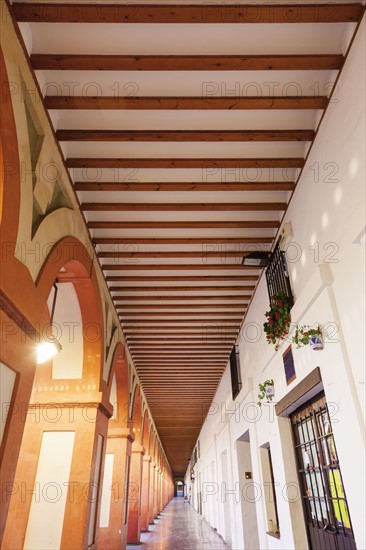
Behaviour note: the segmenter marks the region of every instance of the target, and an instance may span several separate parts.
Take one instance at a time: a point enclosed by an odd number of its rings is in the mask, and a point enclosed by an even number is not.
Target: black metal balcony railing
[[[288,298],[289,303],[291,308],[294,305],[294,300],[291,288],[287,266],[285,252],[281,251],[278,242],[273,252],[269,263],[266,270],[266,277],[268,290],[271,302],[273,296],[279,293],[285,294]]]

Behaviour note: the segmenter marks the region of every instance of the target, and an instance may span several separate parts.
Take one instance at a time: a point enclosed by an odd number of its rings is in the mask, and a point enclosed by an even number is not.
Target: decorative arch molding
[[[128,365],[126,355],[125,347],[123,343],[119,342],[115,346],[112,353],[111,363],[107,388],[108,388],[108,397],[114,409],[114,413],[109,422],[109,431],[112,427],[116,428],[118,427],[129,428],[130,426],[129,409],[129,386]],[[116,403],[112,403],[111,392],[114,379],[116,386]]]
[[[83,343],[83,367],[82,382],[94,392],[102,390],[102,369],[104,358],[104,334],[103,311],[101,299],[101,293],[93,263],[85,247],[76,238],[69,237],[57,243],[51,250],[42,266],[36,284],[38,299],[34,307],[38,320],[41,334],[49,325],[47,301],[54,283],[56,279],[59,285],[66,283],[72,284],[80,307]],[[75,391],[78,386],[78,379],[69,383],[70,389],[75,386]],[[42,369],[42,378],[47,376],[46,369]],[[68,329],[63,325],[61,332]]]

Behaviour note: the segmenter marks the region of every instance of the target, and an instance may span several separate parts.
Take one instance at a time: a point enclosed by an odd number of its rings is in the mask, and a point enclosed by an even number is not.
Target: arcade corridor
[[[0,0],[1,139],[0,146],[0,387],[1,391],[0,488],[0,550],[366,550],[365,446],[366,224],[366,0],[61,0]]]

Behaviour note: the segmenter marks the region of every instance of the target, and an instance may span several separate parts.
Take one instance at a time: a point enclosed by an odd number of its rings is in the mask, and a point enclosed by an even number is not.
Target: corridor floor
[[[192,506],[184,502],[183,498],[179,497],[172,500],[160,515],[160,519],[155,520],[155,525],[150,525],[149,532],[141,533],[141,541],[140,545],[128,545],[126,549],[135,550],[139,547],[144,550],[219,550],[230,550],[231,546],[225,543],[222,539],[209,524],[205,521],[203,517],[196,512]]]

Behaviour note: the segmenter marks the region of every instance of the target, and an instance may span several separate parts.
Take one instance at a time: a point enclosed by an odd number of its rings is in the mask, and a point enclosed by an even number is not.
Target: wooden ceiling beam
[[[249,301],[252,294],[251,292],[239,295],[224,295],[220,294],[209,296],[189,296],[191,295],[183,296],[178,295],[176,296],[152,296],[148,295],[144,296],[115,296],[114,301],[116,305],[124,305],[129,307],[133,305],[127,306],[126,301],[130,302],[141,301],[182,301],[186,302],[193,301],[218,301],[223,300],[242,301],[244,300]],[[159,304],[155,305],[149,304],[153,307],[159,307]],[[189,305],[188,307],[192,307],[195,305],[193,303],[192,306]]]
[[[231,343],[215,344],[209,342],[205,343],[195,343],[194,345],[182,342],[184,343],[178,343],[175,345],[169,344],[168,346],[164,343],[159,345],[147,344],[143,345],[140,343],[138,343],[134,346],[128,345],[131,353],[147,351],[155,352],[172,352],[176,351],[187,352],[192,351],[205,350],[215,352],[221,352],[225,351],[225,353],[232,348]]]
[[[168,331],[171,330],[179,330],[182,328],[188,328],[192,329],[195,328],[206,331],[213,330],[221,332],[227,329],[238,329],[242,318],[232,319],[233,318],[227,319],[226,317],[216,318],[211,320],[199,319],[195,317],[191,319],[174,320],[168,319],[170,320],[138,319],[128,319],[124,321],[122,320],[123,325],[127,324],[129,326],[123,327],[127,330],[133,331],[135,333],[143,329],[152,329],[161,328]],[[201,324],[202,327],[189,326],[192,324]],[[161,326],[161,323],[168,323],[168,326]],[[176,325],[185,324],[182,326],[172,326]],[[150,323],[145,325],[144,323]]]
[[[209,158],[107,158],[70,157],[66,159],[66,164],[68,168],[97,168],[114,169],[132,168],[141,169],[150,168],[187,169],[192,168],[205,170],[222,169],[263,168],[302,168],[304,164],[304,159],[295,157],[281,158],[219,158],[221,159]],[[134,206],[137,210],[138,203]]]
[[[249,221],[126,221],[92,221],[88,222],[89,229],[210,229],[210,228],[219,230],[222,229],[277,229],[280,225],[279,220],[265,220],[261,221],[255,220]]]
[[[293,191],[295,188],[295,182],[200,182],[161,182],[157,183],[153,182],[87,182],[77,181],[74,185],[75,190],[80,191],[119,191],[123,192],[134,191],[144,192],[149,191],[157,192],[161,191],[165,192],[200,191],[208,192],[217,191],[254,191],[258,192],[273,191]]]
[[[227,286],[222,285],[212,286],[206,286],[201,285],[197,286],[110,286],[109,288],[110,292],[169,292],[173,292],[179,291],[183,292],[200,291],[198,292],[207,291],[252,291],[255,289],[255,285]]]
[[[82,55],[72,54],[31,54],[30,60],[34,70],[58,70],[93,71],[215,71],[269,71],[283,70],[287,71],[310,70],[337,70],[341,68],[344,57],[340,54],[257,55],[140,55],[108,55],[86,54]]]
[[[157,368],[158,367],[162,372],[165,366],[172,368],[180,369],[183,367],[185,372],[186,368],[191,367],[197,371],[198,369],[203,372],[213,372],[215,369],[222,373],[226,366],[228,360],[224,359],[219,361],[215,360],[209,360],[205,361],[201,358],[195,361],[186,359],[187,360],[177,360],[161,359],[152,361],[147,359],[136,359],[136,368],[146,370]]]
[[[229,339],[227,336],[223,338],[216,336],[208,336],[202,335],[198,337],[195,335],[198,333],[183,333],[185,332],[175,335],[169,334],[162,336],[157,336],[157,335],[152,338],[144,337],[127,337],[126,339],[129,346],[134,344],[145,345],[154,344],[158,342],[165,343],[171,346],[172,340],[177,340],[180,342],[185,342],[189,343],[194,342],[200,343],[213,342],[211,343],[219,342],[223,342],[228,343],[232,342],[235,338],[234,333]],[[192,336],[186,336],[190,334]]]
[[[150,364],[149,362],[144,366],[138,368],[139,376],[143,374],[154,374],[158,373],[163,375],[168,374],[172,372],[174,373],[183,371],[188,374],[191,372],[194,373],[198,372],[197,370],[197,366],[201,365],[202,370],[204,375],[207,369],[210,370],[210,365],[213,365],[211,370],[217,374],[222,374],[222,366],[223,362],[215,363],[210,362],[209,364],[201,363],[198,360],[196,364],[187,363],[187,364],[183,361],[175,361],[170,365],[162,364],[160,369],[159,362],[158,365]],[[182,370],[182,366],[184,367]],[[185,364],[187,367],[186,369]]]
[[[203,348],[168,348],[165,350],[155,349],[151,348],[151,355],[149,355],[149,348],[140,350],[140,352],[134,351],[133,357],[137,359],[147,358],[150,362],[156,359],[181,359],[183,355],[187,359],[206,357],[210,359],[225,359],[230,354],[231,346],[220,349],[213,349],[211,350]]]
[[[213,343],[211,344],[222,343],[231,344],[236,338],[236,332],[229,335],[226,334],[222,337],[218,335],[214,336],[205,336],[204,334],[197,336],[197,333],[186,333],[184,332],[172,337],[171,333],[168,337],[163,336],[153,336],[152,338],[146,335],[139,337],[130,337],[126,338],[128,345],[137,344],[147,345],[159,342],[169,345],[173,342],[190,344],[193,343],[197,344],[200,343]],[[156,333],[158,335],[160,335],[164,333]]]
[[[193,355],[192,357],[183,357],[183,358],[174,356],[170,357],[142,357],[134,359],[136,362],[136,368],[141,369],[163,369],[164,366],[176,368],[180,367],[180,366],[196,368],[198,365],[201,369],[205,367],[210,370],[216,368],[220,370],[226,363],[226,358],[216,356],[205,359],[204,357],[197,357]]]
[[[189,342],[185,341],[177,342],[162,342],[158,343],[140,342],[136,342],[133,346],[131,342],[128,343],[128,347],[131,351],[148,350],[153,350],[154,352],[160,350],[165,351],[182,350],[197,350],[207,348],[214,350],[224,350],[231,349],[233,340],[230,342],[222,342],[218,341],[212,342],[211,341],[205,342],[201,341]]]
[[[315,134],[315,130],[308,130],[82,130],[62,129],[57,131],[56,135],[59,141],[86,142],[202,142],[254,142],[313,141]]]
[[[195,97],[182,96],[178,97],[128,96],[119,97],[115,96],[66,96],[57,95],[45,97],[45,104],[48,109],[71,110],[194,110],[292,110],[309,110],[325,109],[329,101],[328,96],[284,96],[252,97],[248,96],[242,97],[201,96]]]
[[[76,3],[30,3],[21,2],[11,4],[12,11],[18,21],[27,22],[62,23],[124,23],[128,24],[145,23],[192,23],[219,24],[282,23],[296,24],[301,23],[321,23],[358,22],[362,16],[364,8],[360,3],[329,4],[325,3],[307,4],[284,4],[280,5],[261,3],[253,4],[249,2],[238,4],[194,4],[190,5],[140,4],[112,4],[98,3],[94,4]]]
[[[82,203],[81,208],[84,211],[109,211],[145,212],[154,212],[197,211],[201,212],[212,211],[264,211],[283,210],[287,208],[287,203],[283,202],[243,202],[225,203],[221,202],[211,203],[117,203],[98,202],[96,203]]]
[[[228,311],[231,309],[239,309],[244,308],[249,304],[246,302],[241,302],[238,304],[190,304],[186,306],[185,304],[164,304],[164,306],[160,306],[157,304],[143,305],[138,304],[135,306],[132,304],[116,303],[117,311],[124,317],[127,315],[152,315],[156,316],[173,315],[175,314],[164,310],[175,310],[177,316],[182,315],[189,315],[182,313],[182,309],[188,309],[197,310],[199,311],[191,311],[191,315],[200,315],[199,310],[210,309],[225,310],[227,315],[234,315],[242,312],[240,311]],[[224,311],[210,311],[205,315],[222,315]],[[143,310],[160,309],[163,311],[157,311],[153,313],[142,311],[137,311],[137,310]],[[136,311],[125,311],[126,309],[131,309]]]
[[[198,378],[191,379],[187,377],[169,377],[169,381],[166,381],[166,377],[162,377],[140,378],[143,385],[144,389],[161,388],[165,389],[172,388],[178,382],[183,384],[188,387],[193,391],[201,387],[205,387],[206,382],[210,382],[212,384],[217,384],[220,380],[220,376],[210,376],[206,374]]]
[[[207,263],[185,264],[181,263],[173,264],[153,264],[131,263],[123,263],[115,264],[104,263],[101,268],[105,271],[116,271],[146,270],[150,272],[166,270],[175,271],[184,271],[207,270],[213,271],[218,270],[254,270],[258,271],[260,269],[249,266],[244,266],[237,263]]]
[[[225,306],[221,306],[217,306],[218,311],[201,312],[197,311],[185,312],[180,311],[172,312],[167,311],[155,312],[126,312],[119,315],[120,319],[122,320],[129,321],[128,317],[131,316],[141,315],[141,321],[145,321],[145,317],[163,317],[158,321],[162,323],[164,318],[177,316],[178,317],[188,317],[193,315],[200,317],[215,317],[223,315],[228,316],[227,321],[241,321],[242,317],[237,315],[240,313],[244,313],[245,309],[243,312],[231,311],[226,311]],[[205,321],[204,319],[201,319],[201,323]],[[211,319],[215,323],[215,318]],[[221,307],[223,309],[220,311]],[[168,320],[174,322],[170,319]],[[239,305],[236,307],[240,307]]]
[[[249,253],[259,251],[247,246],[247,250],[230,250],[224,249],[220,250],[212,250],[212,248],[204,249],[196,251],[148,251],[132,250],[128,251],[120,251],[118,245],[117,246],[115,251],[103,251],[98,253],[98,258],[111,259],[128,259],[132,260],[140,258],[140,259],[175,258],[198,258],[204,261],[209,257],[214,258],[221,258],[225,261],[225,258],[236,258],[241,259]]]
[[[209,275],[201,276],[137,276],[135,277],[119,275],[115,276],[111,275],[106,277],[106,282],[178,282],[195,282],[199,283],[206,282],[222,281],[224,282],[231,281],[239,283],[245,281],[252,281],[256,282],[258,280],[258,276],[247,275],[237,276],[234,275],[230,276],[213,276]]]

